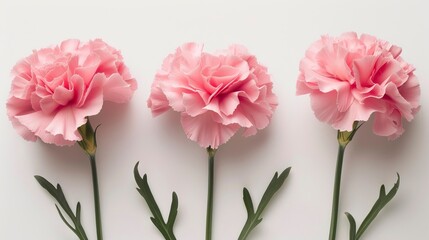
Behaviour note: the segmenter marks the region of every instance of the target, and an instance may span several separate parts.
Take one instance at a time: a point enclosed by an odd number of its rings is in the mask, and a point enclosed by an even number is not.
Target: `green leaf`
[[[168,216],[167,226],[172,229],[173,229],[174,223],[177,216],[178,210],[178,198],[176,193],[174,191],[172,194],[172,201],[170,209],[169,218]]]
[[[243,188],[243,198],[247,212],[248,216],[252,216],[250,215],[254,214],[254,208],[253,204],[249,191],[248,192],[247,188]]]
[[[346,212],[345,214],[347,217],[349,221],[350,225],[350,240],[356,240],[356,223],[353,217],[350,213]]]
[[[81,213],[81,209],[80,202],[78,202],[76,208],[76,218],[80,220]]]
[[[58,207],[59,206],[55,204],[55,206],[61,218],[66,225],[76,234],[77,234],[76,230],[71,226],[67,220],[66,220],[61,211]]]
[[[153,215],[154,216],[150,218],[152,222],[157,228],[166,240],[176,240],[173,230],[178,210],[178,199],[177,194],[173,191],[172,197],[172,201],[171,205],[168,219],[167,224],[164,220],[161,212],[151,191],[148,183],[146,173],[142,178],[138,170],[139,161],[137,162],[134,168],[134,174],[135,180],[138,186],[137,190],[145,200],[150,210]]]
[[[58,183],[56,189],[51,183],[41,176],[36,175],[35,178],[38,182],[50,195],[56,199],[60,206],[67,215],[73,224],[74,228],[72,225],[65,217],[58,206],[59,205],[55,205],[55,206],[63,222],[78,236],[80,240],[88,240],[88,239],[82,225],[80,220],[81,210],[80,203],[77,203],[76,210],[76,215],[74,214],[69,205],[64,194],[60,185]]]
[[[248,217],[238,239],[239,240],[245,240],[253,229],[262,221],[261,214],[262,216],[263,211],[267,206],[272,198],[275,194],[281,187],[288,176],[291,168],[289,167],[282,172],[279,177],[277,171],[274,175],[263,196],[255,213],[254,206],[249,192],[246,187],[243,190],[243,199],[247,212]]]
[[[386,194],[385,186],[383,184],[380,188],[379,197],[375,203],[374,204],[372,208],[365,218],[355,234],[352,235],[352,229],[355,233],[356,229],[356,224],[353,217],[348,213],[345,214],[348,218],[351,226],[350,229],[350,240],[359,240],[360,238],[369,226],[380,212],[393,198],[396,194],[399,188],[400,184],[400,177],[398,173],[397,174],[397,181],[387,195]]]

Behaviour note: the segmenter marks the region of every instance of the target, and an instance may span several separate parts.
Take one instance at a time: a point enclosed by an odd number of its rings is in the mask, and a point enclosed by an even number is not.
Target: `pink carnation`
[[[127,68],[124,64],[120,52],[100,40],[96,40],[85,43],[75,40],[66,40],[57,46],[38,50],[16,64],[12,70],[13,80],[9,98],[7,102],[7,112],[15,128],[25,139],[34,141],[38,138],[47,143],[52,143],[58,145],[71,145],[76,141],[82,138],[76,129],[87,122],[86,117],[98,114],[102,107],[104,100],[120,103],[128,102],[137,86],[135,79],[131,76]]]
[[[170,55],[165,59],[161,70],[156,74],[148,104],[154,116],[158,115],[170,109],[181,113],[181,122],[186,135],[192,140],[198,142],[200,146],[216,148],[227,141],[241,128],[245,129],[244,136],[250,136],[267,126],[277,105],[277,100],[272,91],[272,83],[265,67],[259,64],[255,56],[249,54],[245,48],[238,45],[234,45],[224,52],[217,54],[211,54],[203,52],[203,46],[195,43],[187,43],[178,48],[175,53]]]
[[[413,73],[415,69],[400,57],[401,48],[371,36],[363,34],[359,37],[353,32],[344,34],[337,38],[324,36],[310,46],[300,64],[300,75],[297,82],[297,94],[310,94],[312,109],[318,119],[331,125],[336,129],[343,131],[351,131],[354,121],[367,121],[374,113],[374,121],[373,130],[375,134],[393,139],[403,134],[402,118],[411,121],[419,108],[420,86],[417,78]]]

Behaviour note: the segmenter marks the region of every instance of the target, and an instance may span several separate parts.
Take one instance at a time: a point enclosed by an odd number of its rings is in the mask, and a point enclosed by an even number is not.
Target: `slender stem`
[[[206,240],[211,240],[212,238],[212,227],[213,207],[213,195],[214,165],[214,159],[216,150],[215,150],[210,147],[207,150],[209,156],[208,159],[209,162],[208,167],[208,190],[207,205],[206,226]]]
[[[96,226],[97,236],[97,240],[103,240],[102,229],[101,217],[100,208],[100,202],[99,191],[98,182],[97,171],[95,155],[90,155],[91,168],[92,172],[93,189],[94,195],[95,214]]]
[[[341,176],[342,170],[343,160],[345,149],[346,146],[343,144],[339,144],[336,169],[335,176],[334,188],[333,197],[332,207],[331,220],[329,239],[330,240],[335,240],[336,238],[336,232],[338,215],[339,201],[340,192]]]

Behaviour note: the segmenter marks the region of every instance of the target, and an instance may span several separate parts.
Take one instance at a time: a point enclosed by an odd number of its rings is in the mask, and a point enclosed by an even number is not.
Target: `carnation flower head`
[[[322,121],[341,131],[352,131],[354,121],[366,121],[374,114],[373,132],[377,135],[386,136],[390,139],[395,139],[403,133],[402,118],[411,121],[420,107],[420,86],[417,78],[413,73],[415,68],[400,57],[401,48],[372,36],[363,34],[359,37],[355,32],[349,32],[337,37],[324,36],[310,46],[300,64],[300,73],[297,83],[297,95],[309,94],[311,99],[311,106],[317,118]]]
[[[17,132],[27,140],[35,141],[38,137],[44,142],[59,145],[72,145],[76,141],[83,140],[78,131],[79,127],[86,123],[88,117],[99,113],[105,100],[120,103],[128,102],[137,87],[137,83],[123,62],[120,52],[99,39],[83,43],[78,40],[69,39],[56,46],[33,51],[31,55],[18,62],[12,70],[13,80],[9,98],[7,102],[7,113]]]
[[[148,100],[148,106],[152,111],[153,115],[156,116],[170,109],[180,113],[182,126],[188,138],[196,142],[203,147],[210,147],[216,149],[220,145],[226,142],[241,128],[245,129],[243,135],[248,136],[255,134],[259,130],[265,128],[269,123],[278,101],[272,90],[272,83],[265,67],[259,64],[255,56],[249,54],[243,46],[233,44],[229,49],[216,54],[204,53],[202,45],[194,43],[186,43],[179,47],[175,53],[171,54],[165,59],[161,69],[157,73],[153,82],[151,94]]]

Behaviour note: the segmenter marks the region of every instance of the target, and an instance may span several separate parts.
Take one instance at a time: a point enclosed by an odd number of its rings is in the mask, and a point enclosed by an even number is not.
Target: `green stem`
[[[96,226],[97,236],[97,240],[103,240],[102,231],[102,227],[101,218],[99,190],[98,183],[97,171],[95,155],[90,155],[90,159],[92,174],[93,188],[94,196],[95,214]]]
[[[333,197],[332,207],[331,218],[330,232],[329,236],[329,240],[335,240],[336,238],[336,232],[338,215],[339,201],[340,191],[341,177],[343,161],[346,144],[341,144],[340,142],[338,152],[336,169],[335,176],[334,188]]]
[[[216,151],[217,150],[210,147],[207,148],[208,156],[208,162],[209,160],[208,169],[208,190],[207,205],[206,226],[206,240],[211,240],[212,238],[212,228],[213,208],[213,195],[214,165],[214,159]]]

